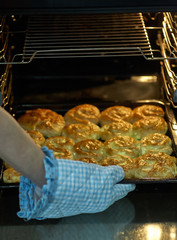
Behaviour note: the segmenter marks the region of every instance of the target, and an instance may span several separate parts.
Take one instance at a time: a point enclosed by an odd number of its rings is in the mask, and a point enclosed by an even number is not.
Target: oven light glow
[[[147,235],[147,240],[160,240],[161,238],[162,232],[162,228],[161,230],[160,226],[156,225],[154,225],[150,224],[152,225],[148,225],[145,227],[146,237]]]
[[[132,81],[139,82],[149,82],[147,83],[152,82],[157,82],[157,77],[155,76],[132,76],[131,79]]]
[[[170,230],[170,238],[169,239],[171,240],[175,240],[176,238],[176,227],[171,227]]]

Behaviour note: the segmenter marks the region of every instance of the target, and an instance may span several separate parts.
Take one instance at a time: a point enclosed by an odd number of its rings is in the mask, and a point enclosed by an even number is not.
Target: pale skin
[[[28,178],[34,183],[40,187],[41,187],[46,183],[45,176],[45,171],[44,167],[43,160],[45,156],[41,149],[37,146],[31,137],[24,131],[13,117],[6,111],[0,106],[0,158],[2,159],[19,172],[23,175]]]

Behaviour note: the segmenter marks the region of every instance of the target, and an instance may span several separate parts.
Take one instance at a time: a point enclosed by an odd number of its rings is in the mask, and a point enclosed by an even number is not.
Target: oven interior
[[[94,104],[98,106],[102,109],[106,106],[125,103],[137,104],[143,102],[148,102],[158,104],[162,102],[166,110],[175,146],[177,145],[177,126],[176,119],[177,97],[176,93],[177,75],[177,13],[167,12],[158,12],[156,13],[118,13],[42,15],[20,15],[2,16],[0,19],[0,72],[1,76],[0,83],[0,97],[1,105],[16,117],[21,113],[29,109],[39,107],[49,107],[63,112],[76,105],[86,103]]]
[[[5,16],[1,17],[1,36],[0,40],[1,46],[0,66],[1,72],[0,88],[2,105],[9,110],[15,106],[21,104],[39,104],[56,103],[75,104],[87,102],[116,102],[130,100],[134,101],[148,99],[166,99],[171,105],[174,110],[176,107],[176,46],[177,16],[175,13],[163,12],[165,13],[141,14],[143,13],[111,14],[77,14],[69,15]]]

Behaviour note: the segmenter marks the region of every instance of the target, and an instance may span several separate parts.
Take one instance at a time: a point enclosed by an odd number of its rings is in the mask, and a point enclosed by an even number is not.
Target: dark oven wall
[[[58,13],[80,13],[87,12],[96,13],[125,12],[149,12],[172,11],[177,11],[177,5],[176,0],[157,0],[155,1],[151,0],[147,1],[137,0],[131,1],[133,0],[111,0],[107,1],[95,0],[77,0],[73,1],[69,0],[26,0],[20,0],[16,1],[10,0],[2,0],[1,2],[0,15],[13,14],[25,14]]]
[[[161,22],[162,14],[144,14],[144,17],[140,14],[99,14],[79,15],[59,15],[29,16],[15,16],[9,27],[15,32],[10,39],[10,43],[16,53],[24,53],[24,58],[19,60],[27,62],[24,64],[13,64],[12,69],[14,104],[31,103],[62,103],[73,102],[77,103],[105,101],[118,101],[143,99],[162,99],[162,87],[160,69],[160,60],[151,60],[151,49],[149,50],[149,38],[146,39],[146,33],[150,36],[152,49],[156,44],[157,34],[156,30],[151,30],[152,26],[160,26]],[[33,56],[33,48],[38,51],[41,47],[44,51],[52,49],[51,56],[46,51],[44,55],[36,54],[32,62],[28,56]],[[145,56],[135,48],[140,45],[145,52]],[[60,52],[67,48],[64,53],[54,51],[58,47]],[[144,29],[144,24],[150,28],[149,30]],[[129,49],[133,48],[132,53],[129,54]],[[80,50],[72,52],[72,48]],[[13,62],[19,61],[18,56]],[[58,37],[57,42],[53,41]],[[150,58],[148,61],[145,57]],[[12,49],[12,56],[14,54]]]
[[[119,101],[145,99],[161,99],[161,86],[160,67],[159,62],[154,62],[148,61],[141,57],[136,58],[132,57],[127,57],[125,58],[95,58],[73,59],[64,59],[52,60],[46,59],[34,60],[31,64],[23,65],[13,66],[12,70],[13,76],[13,83],[14,103],[16,104],[29,103],[76,103],[108,101]]]

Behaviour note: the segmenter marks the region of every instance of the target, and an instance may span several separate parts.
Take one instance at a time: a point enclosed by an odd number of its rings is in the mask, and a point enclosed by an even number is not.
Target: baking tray
[[[134,108],[141,105],[146,104],[151,104],[162,107],[165,112],[165,120],[167,121],[168,125],[168,131],[166,135],[167,135],[172,139],[173,147],[173,154],[171,155],[177,156],[177,124],[174,111],[169,103],[162,100],[155,100],[149,99],[151,100],[128,101],[120,102],[100,102],[102,103],[94,102],[80,102],[69,104],[25,104],[14,106],[11,112],[11,113],[17,120],[20,115],[24,114],[27,110],[29,110],[37,108],[48,108],[62,115],[64,115],[68,110],[77,105],[82,104],[89,103],[87,104],[92,104],[98,107],[101,111],[108,107],[116,105],[120,105],[129,107],[133,109]],[[124,180],[120,182],[123,184],[127,183],[142,184],[160,184],[177,183],[177,178],[174,179],[124,179]],[[7,183],[9,184],[4,183],[2,179],[4,168],[3,162],[4,161],[0,160],[0,188],[15,188],[19,186],[19,184],[17,183]]]

